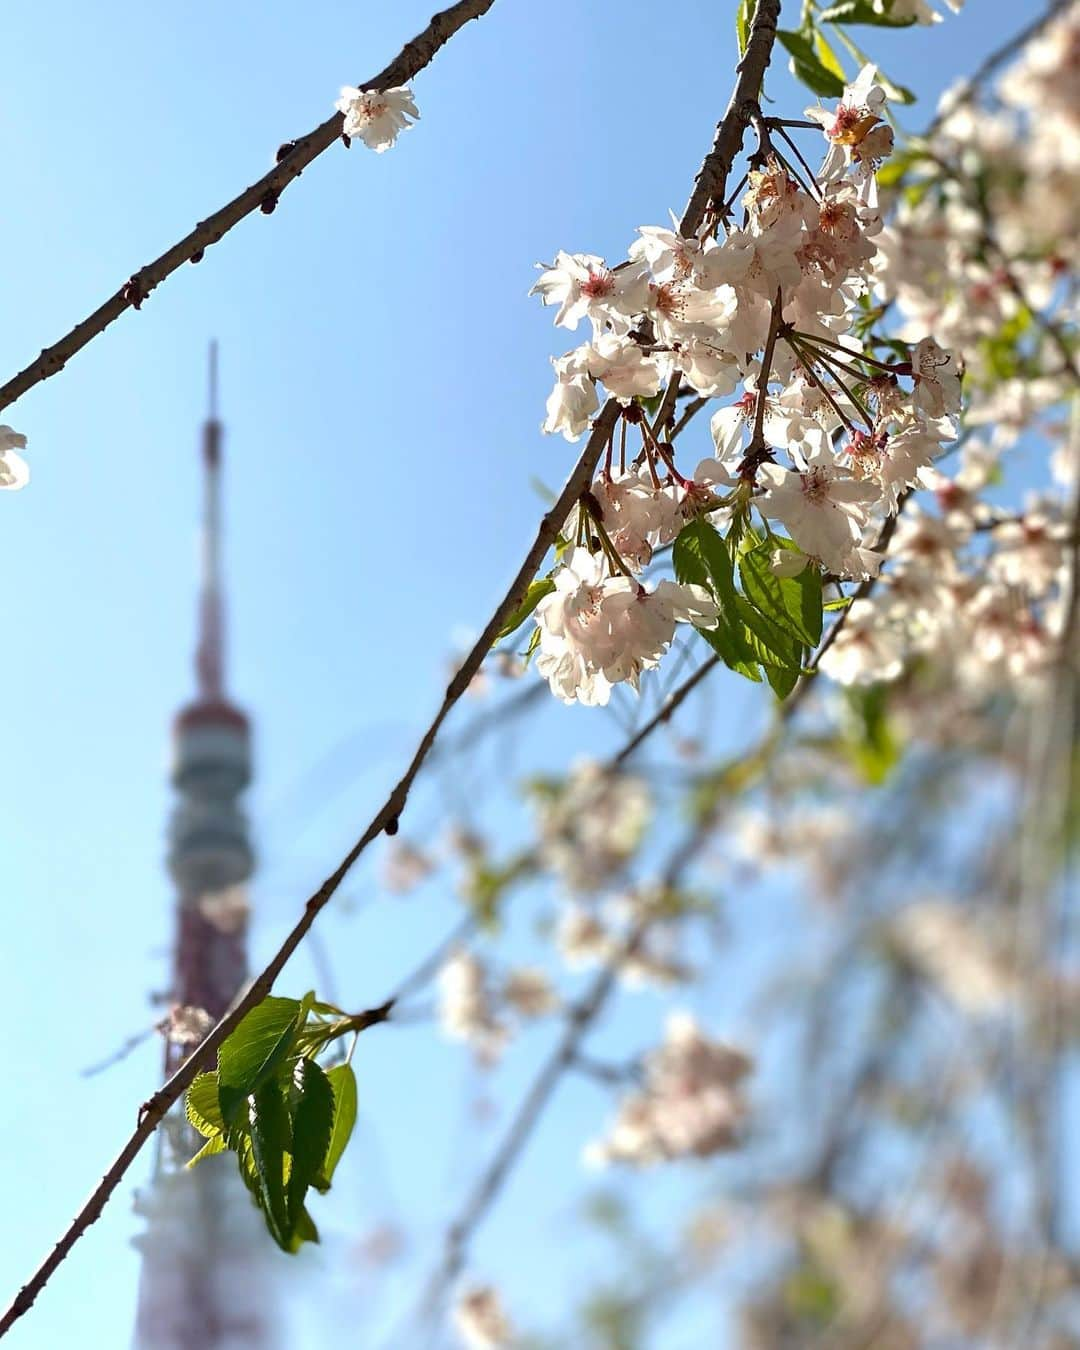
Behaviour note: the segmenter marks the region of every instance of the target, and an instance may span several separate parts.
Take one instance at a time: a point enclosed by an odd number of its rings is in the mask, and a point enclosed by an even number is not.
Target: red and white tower
[[[178,893],[170,1001],[179,1007],[201,1009],[215,1021],[228,1009],[247,978],[248,881],[255,865],[247,821],[238,800],[251,780],[251,732],[249,720],[225,693],[225,611],[221,572],[221,510],[222,424],[218,418],[216,343],[210,349],[209,412],[202,431],[203,509],[195,698],[175,718],[171,780],[179,796],[169,826],[168,866]],[[265,1350],[277,1344],[271,1306],[273,1248],[229,1154],[208,1159],[189,1171],[184,1165],[202,1143],[177,1109],[163,1123],[152,1182],[136,1203],[147,1224],[137,1243],[143,1257],[135,1338],[135,1350]],[[171,1074],[193,1047],[167,1041],[164,1075]]]

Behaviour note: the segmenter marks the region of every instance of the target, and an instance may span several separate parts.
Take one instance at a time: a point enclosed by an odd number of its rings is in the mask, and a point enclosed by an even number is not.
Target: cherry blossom
[[[351,139],[358,138],[368,147],[380,153],[393,146],[400,132],[409,128],[420,117],[411,91],[406,85],[382,90],[363,90],[346,85],[334,106],[344,115],[343,134]]]

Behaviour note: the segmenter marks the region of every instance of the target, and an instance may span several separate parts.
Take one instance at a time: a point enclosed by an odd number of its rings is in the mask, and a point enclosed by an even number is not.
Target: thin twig
[[[338,112],[300,139],[281,147],[274,168],[202,222],[159,257],[134,273],[110,298],[0,388],[0,409],[6,408],[35,385],[60,372],[68,361],[128,309],[138,309],[153,290],[186,262],[198,262],[208,248],[221,240],[241,220],[260,209],[269,214],[275,207],[282,193],[310,163],[342,136],[343,114]],[[461,0],[434,16],[424,30],[411,40],[385,69],[359,87],[365,90],[384,89],[405,84],[423,70],[440,50],[467,22],[485,15],[495,0]]]
[[[669,439],[673,441],[700,410],[709,402],[708,398],[699,396],[690,400],[672,428]]]
[[[163,1031],[167,1024],[167,1018],[153,1023],[128,1037],[120,1046],[105,1058],[81,1070],[80,1076],[86,1078],[94,1077],[125,1059],[136,1049],[155,1034]]]

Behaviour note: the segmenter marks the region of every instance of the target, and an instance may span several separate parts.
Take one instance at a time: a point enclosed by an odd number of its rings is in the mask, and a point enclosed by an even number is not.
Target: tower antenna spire
[[[204,484],[202,534],[201,585],[199,612],[199,634],[195,660],[199,699],[206,702],[220,702],[224,697],[224,604],[220,574],[220,464],[223,427],[218,417],[218,346],[215,339],[209,345],[208,374],[208,416],[203,425],[202,448]]]

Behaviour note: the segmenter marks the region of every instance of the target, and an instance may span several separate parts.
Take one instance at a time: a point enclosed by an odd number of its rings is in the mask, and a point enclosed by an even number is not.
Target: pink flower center
[[[825,504],[828,500],[828,495],[829,480],[824,470],[820,468],[814,468],[801,475],[801,488],[803,495],[811,505],[818,506]]]
[[[590,272],[588,280],[581,285],[581,294],[591,299],[599,299],[611,294],[615,287],[614,277],[610,271],[605,270],[600,272]]]

